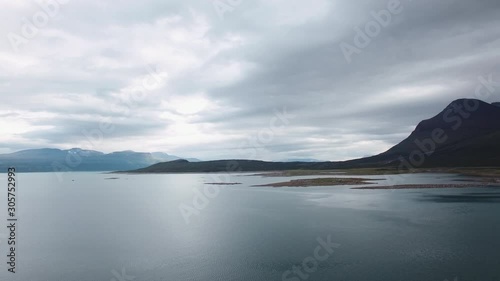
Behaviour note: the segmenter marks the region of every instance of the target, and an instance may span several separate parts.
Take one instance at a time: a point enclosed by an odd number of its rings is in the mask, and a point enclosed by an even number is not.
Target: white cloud
[[[322,0],[311,0],[307,1],[297,0],[262,0],[263,9],[269,10],[276,24],[281,25],[301,25],[311,21],[317,21],[328,15],[330,9],[333,5],[332,1]]]
[[[347,65],[338,47],[340,41],[354,38],[353,27],[365,24],[370,12],[385,7],[388,1],[284,0],[244,1],[221,21],[210,2],[168,0],[122,1],[69,1],[50,23],[16,53],[9,44],[6,34],[21,31],[22,17],[30,17],[41,8],[32,1],[1,1],[0,42],[0,123],[3,133],[0,143],[20,143],[24,147],[60,146],[68,148],[80,143],[82,129],[94,126],[104,117],[117,124],[118,130],[93,149],[108,151],[129,149],[167,152],[201,158],[238,158],[238,145],[268,126],[275,109],[286,107],[297,116],[272,142],[263,148],[261,158],[276,160],[297,157],[338,160],[378,153],[399,141],[422,119],[433,116],[452,99],[470,95],[479,75],[499,74],[495,58],[500,47],[498,24],[499,5],[493,1],[476,1],[456,0],[457,5],[449,6],[429,0],[414,2],[368,46],[353,64]],[[158,69],[161,83],[152,83],[150,68]],[[135,96],[145,88],[144,79],[149,81],[144,96]]]

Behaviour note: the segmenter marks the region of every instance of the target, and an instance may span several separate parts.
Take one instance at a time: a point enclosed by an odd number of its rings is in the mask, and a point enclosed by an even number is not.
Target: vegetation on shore
[[[316,178],[312,179],[301,179],[293,180],[285,182],[274,183],[262,185],[255,185],[253,186],[268,187],[299,187],[320,186],[328,186],[351,185],[360,185],[373,184],[371,181],[381,180],[379,179],[374,179],[352,178]]]
[[[472,188],[476,187],[495,186],[495,185],[481,183],[459,184],[451,183],[453,184],[412,184],[404,185],[382,186],[373,186],[355,187],[351,189],[365,190],[368,189],[372,190],[383,189],[429,189],[452,188]]]
[[[367,168],[347,169],[325,170],[295,170],[277,171],[254,174],[255,176],[274,177],[287,177],[300,176],[323,175],[389,175],[406,174],[429,173],[443,173],[456,174],[464,176],[498,179],[500,180],[500,168],[491,167],[491,168],[486,167],[484,168],[480,167],[476,168],[469,167],[457,168],[425,168],[409,170],[399,170],[395,168]]]
[[[318,186],[353,185],[363,185],[367,184],[371,186],[356,187],[352,189],[416,189],[439,188],[463,188],[493,186],[500,186],[500,169],[492,168],[441,168],[408,170],[401,174],[397,169],[383,168],[363,168],[359,169],[334,170],[326,171],[302,170],[277,171],[255,174],[252,176],[275,177],[317,176],[334,175],[390,175],[416,173],[445,173],[456,174],[471,178],[466,178],[462,180],[471,183],[430,184],[412,184],[404,185],[382,186],[371,185],[373,180],[384,180],[382,179],[344,178],[328,178],[300,179],[283,182],[261,185],[260,186],[282,187],[289,186],[301,187]]]

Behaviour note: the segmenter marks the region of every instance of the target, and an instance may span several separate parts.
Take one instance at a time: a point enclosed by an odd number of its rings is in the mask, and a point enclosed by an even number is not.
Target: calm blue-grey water
[[[19,212],[16,274],[7,273],[7,227],[0,228],[0,280],[13,281],[137,281],[190,280],[201,281],[234,280],[301,280],[442,281],[447,280],[500,281],[500,190],[494,188],[414,190],[353,190],[348,187],[271,188],[250,185],[283,181],[291,178],[267,178],[232,174],[230,181],[244,184],[219,187],[219,193],[214,195],[213,187],[203,183],[217,181],[212,175],[196,174],[150,175],[112,175],[97,173],[67,173],[61,183],[53,173],[18,174],[18,194]],[[404,183],[442,183],[457,180],[457,175],[406,175]],[[6,225],[6,176],[1,174],[0,180],[5,186],[0,194],[0,225]],[[340,244],[329,254],[321,245],[321,240]],[[201,200],[195,189],[202,193],[207,189],[208,200]],[[314,258],[318,248],[321,252],[321,260]],[[388,177],[391,184],[401,180]]]

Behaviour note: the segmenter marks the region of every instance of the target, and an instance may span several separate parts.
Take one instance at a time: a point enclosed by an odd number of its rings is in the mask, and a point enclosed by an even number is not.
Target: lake
[[[254,185],[314,177],[268,178],[246,174],[232,174],[229,181],[243,184],[230,186],[214,186],[204,184],[219,180],[208,174],[116,175],[83,172],[64,174],[62,182],[52,173],[18,174],[18,213],[16,274],[7,272],[7,225],[6,174],[1,174],[0,181],[6,186],[0,196],[0,219],[5,226],[0,229],[0,251],[1,255],[0,280],[47,281],[134,281],[193,280],[200,281],[233,280],[282,280],[431,281],[457,280],[500,281],[500,190],[492,188],[390,190],[352,190],[349,186],[335,187],[282,188],[252,187]],[[420,174],[404,176],[405,183],[445,183],[461,181],[463,177],[447,174]],[[397,181],[396,176],[368,176],[365,178],[386,178],[378,184]]]

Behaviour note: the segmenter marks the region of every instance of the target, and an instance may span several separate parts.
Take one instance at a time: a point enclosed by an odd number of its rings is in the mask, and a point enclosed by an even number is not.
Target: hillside
[[[193,163],[186,161],[176,161],[158,164],[131,172],[144,173],[199,172],[248,171],[275,171],[305,169],[310,170],[344,169],[351,168],[376,168],[380,167],[409,169],[418,168],[443,167],[500,167],[500,103],[489,104],[479,100],[471,99],[459,99],[449,104],[445,109],[435,116],[419,123],[409,137],[385,152],[375,156],[340,162],[271,162],[244,160],[224,160]]]
[[[445,109],[435,116],[419,123],[410,136],[384,153],[371,157],[344,162],[342,165],[358,167],[389,166],[396,166],[401,164],[401,157],[415,168],[440,167],[467,167],[500,166],[500,105],[496,104],[489,104],[479,100],[469,99],[461,99],[452,102]]]
[[[321,169],[321,165],[329,165],[329,162],[316,163],[306,162],[271,162],[252,160],[222,160],[198,162],[190,162],[186,160],[178,160],[164,163],[159,163],[143,169],[136,170],[130,172],[139,173],[188,173],[201,172],[199,173],[218,172],[245,172],[294,170],[303,169]]]

